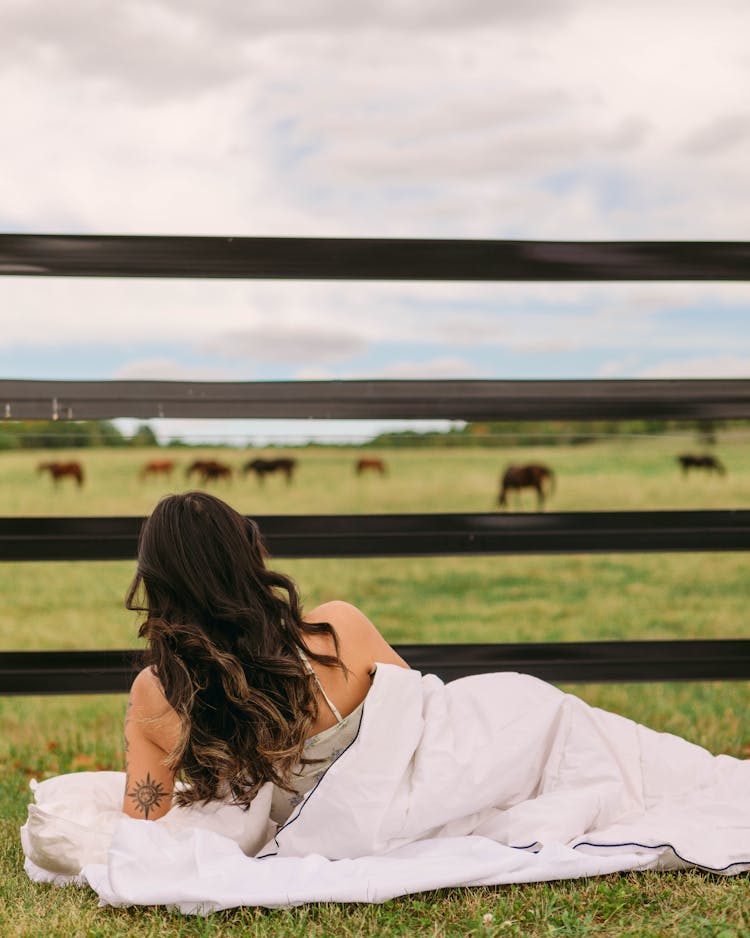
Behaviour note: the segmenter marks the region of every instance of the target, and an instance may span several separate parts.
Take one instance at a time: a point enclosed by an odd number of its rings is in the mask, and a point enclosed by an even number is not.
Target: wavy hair
[[[288,790],[292,767],[303,761],[302,748],[319,711],[314,679],[301,660],[299,650],[323,665],[343,667],[336,634],[329,623],[305,623],[297,590],[291,579],[266,567],[267,554],[257,524],[217,498],[199,491],[163,497],[142,527],[139,543],[137,571],[126,597],[126,608],[146,613],[138,635],[147,639],[146,659],[160,679],[167,699],[181,720],[181,733],[175,748],[167,755],[166,764],[189,784],[175,795],[178,803],[184,805],[229,796],[246,809],[266,780]],[[330,635],[336,653],[332,655],[314,653],[305,643],[306,635]]]

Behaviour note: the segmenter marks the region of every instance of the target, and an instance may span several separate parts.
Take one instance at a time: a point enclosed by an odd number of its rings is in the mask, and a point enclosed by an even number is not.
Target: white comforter
[[[36,801],[21,832],[28,874],[35,880],[89,883],[107,905],[168,904],[187,912],[204,912],[241,905],[285,906],[314,901],[381,901],[406,893],[453,885],[476,885],[579,877],[629,869],[675,869],[694,865],[726,874],[750,870],[750,762],[712,754],[679,738],[654,731],[588,705],[535,678],[511,673],[481,675],[444,685],[437,677],[380,664],[366,704],[358,736],[278,832],[269,820],[270,788],[263,789],[247,813],[227,803],[173,810],[157,822],[131,820],[120,813],[125,776],[120,773],[83,773],[55,778],[34,786]]]

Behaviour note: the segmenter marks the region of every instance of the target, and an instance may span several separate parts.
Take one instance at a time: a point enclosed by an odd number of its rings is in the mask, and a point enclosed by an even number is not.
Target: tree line
[[[18,421],[0,421],[0,450],[29,449],[44,449],[106,447],[133,447],[158,446],[159,443],[152,429],[146,424],[141,425],[132,436],[126,436],[110,421],[40,421],[36,420]]]
[[[747,426],[745,421],[679,421],[648,419],[632,420],[569,421],[530,421],[472,422],[444,431],[417,431],[411,430],[391,431],[380,434],[364,445],[376,447],[451,446],[489,446],[578,445],[592,443],[603,438],[622,436],[655,436],[671,433],[694,433],[697,443],[706,447],[715,444],[718,430],[737,425]]]
[[[747,424],[743,421],[720,421],[613,420],[609,421],[536,421],[474,422],[452,427],[445,431],[420,431],[407,429],[382,433],[357,446],[367,447],[492,446],[577,445],[592,443],[601,438],[632,435],[645,436],[693,432],[699,445],[708,446],[715,444],[718,430]],[[110,421],[7,421],[0,421],[0,450],[111,447],[191,447],[190,443],[176,438],[162,445],[148,424],[143,424],[130,436],[126,436]],[[308,446],[349,446],[353,444],[327,444],[311,440]]]

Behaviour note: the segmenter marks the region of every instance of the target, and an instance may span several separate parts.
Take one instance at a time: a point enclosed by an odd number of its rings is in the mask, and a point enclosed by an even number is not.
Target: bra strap
[[[338,709],[328,696],[323,687],[307,656],[303,650],[298,648],[297,651],[303,663],[308,671],[314,679],[323,698],[339,724],[344,721]]]

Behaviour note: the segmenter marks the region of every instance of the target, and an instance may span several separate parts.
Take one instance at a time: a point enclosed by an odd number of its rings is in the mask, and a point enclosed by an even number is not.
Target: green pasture
[[[691,437],[618,438],[580,446],[404,448],[362,451],[344,446],[262,451],[225,449],[95,449],[0,452],[0,515],[68,515],[145,514],[164,491],[185,491],[191,487],[184,474],[194,459],[211,458],[226,463],[236,472],[232,482],[213,482],[210,488],[246,513],[318,513],[438,511],[495,511],[501,470],[510,463],[545,462],[557,473],[557,487],[548,507],[558,511],[750,507],[750,439],[725,435],[716,451],[729,471],[725,478],[694,472],[683,480],[675,460],[676,453],[697,449]],[[299,461],[295,481],[290,487],[280,478],[269,477],[262,486],[252,476],[244,477],[239,471],[243,463],[259,455],[293,456]],[[80,461],[87,476],[81,491],[69,480],[62,480],[56,488],[36,470],[40,461]],[[139,480],[139,470],[151,458],[174,458],[178,464],[174,478],[168,483],[158,479]],[[353,467],[361,454],[384,458],[390,470],[388,478],[365,474],[357,479]],[[528,490],[517,500],[511,497],[510,510],[536,510],[535,496]]]
[[[702,873],[613,876],[590,881],[467,890],[409,897],[374,907],[319,906],[280,912],[248,909],[192,920],[161,910],[99,910],[89,891],[31,886],[23,873],[17,830],[25,815],[28,779],[67,771],[122,766],[121,729],[125,697],[0,698],[0,935],[4,937],[52,935],[142,936],[301,935],[750,935],[746,877],[728,880]],[[296,577],[308,608],[330,598],[345,598],[361,606],[392,642],[499,641],[551,641],[638,638],[747,637],[748,579],[744,554],[681,554],[283,561],[277,565]],[[750,508],[750,440],[725,435],[715,451],[729,469],[726,477],[680,474],[674,455],[697,447],[689,438],[619,439],[574,447],[400,449],[371,453],[387,460],[390,475],[355,477],[356,449],[315,447],[283,452],[299,459],[298,474],[290,487],[281,479],[236,478],[209,488],[247,514],[495,511],[499,475],[507,463],[541,461],[555,469],[558,484],[548,506],[554,511],[731,508]],[[0,515],[144,515],[164,492],[188,490],[183,470],[190,460],[208,455],[238,467],[258,451],[206,450],[92,450],[0,453]],[[121,606],[133,566],[132,562],[0,564],[0,649],[105,648],[136,646],[137,619]],[[750,754],[745,683],[577,686],[571,689],[588,700],[665,731],[678,733],[715,751]],[[87,472],[82,490],[65,481],[56,488],[35,470],[39,461],[78,458]],[[172,482],[137,478],[144,461],[171,455],[182,463]],[[511,510],[535,511],[535,498],[527,491]]]

